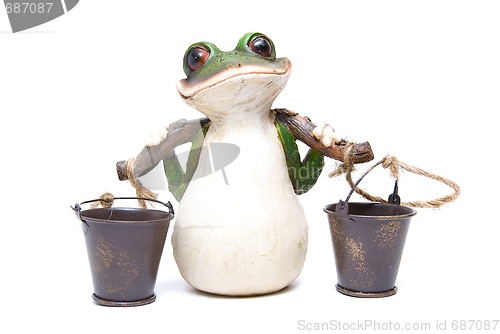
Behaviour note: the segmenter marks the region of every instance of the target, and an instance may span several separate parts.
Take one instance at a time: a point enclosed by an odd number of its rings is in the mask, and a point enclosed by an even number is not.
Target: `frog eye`
[[[265,36],[261,35],[254,38],[250,41],[248,45],[251,50],[255,53],[263,57],[268,58],[272,58],[274,53],[273,43]]]
[[[198,70],[201,67],[205,64],[208,59],[210,55],[210,51],[206,48],[203,46],[193,46],[186,54],[185,59],[185,63],[189,70],[194,71]]]

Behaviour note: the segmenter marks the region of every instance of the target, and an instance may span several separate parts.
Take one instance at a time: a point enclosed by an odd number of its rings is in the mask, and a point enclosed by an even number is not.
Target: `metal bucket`
[[[156,298],[154,291],[160,261],[166,237],[170,222],[174,216],[174,211],[170,202],[164,203],[156,200],[145,199],[165,205],[170,211],[136,208],[96,208],[82,211],[80,205],[100,200],[85,201],[72,207],[82,224],[89,260],[94,289],[93,299],[97,304],[107,306],[137,306],[144,305],[154,302]],[[142,199],[133,197],[122,197],[114,199]]]
[[[397,182],[393,193],[389,198],[389,203],[347,203],[352,193],[366,173],[354,184],[345,202],[341,200],[335,204],[329,204],[323,208],[328,217],[336,264],[338,282],[336,286],[337,291],[348,296],[359,297],[385,297],[393,295],[398,291],[395,284],[411,218],[416,214],[416,210],[399,205],[400,199],[397,193]]]

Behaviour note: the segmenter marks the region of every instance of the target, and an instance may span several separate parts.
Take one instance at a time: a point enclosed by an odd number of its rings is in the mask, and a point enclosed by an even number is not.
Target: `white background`
[[[495,1],[365,1],[327,2],[253,1],[243,4],[233,1],[81,1],[72,11],[58,19],[22,33],[12,34],[6,14],[0,9],[0,173],[1,209],[0,226],[0,284],[3,308],[0,325],[3,333],[67,332],[170,333],[213,331],[222,333],[299,332],[304,323],[375,321],[382,323],[416,324],[446,322],[447,330],[451,332],[453,320],[499,320],[498,259],[499,252],[498,185],[498,123],[492,119],[500,110],[500,5]],[[216,297],[196,292],[181,279],[173,260],[169,233],[156,285],[157,301],[139,308],[105,308],[93,304],[91,297],[93,291],[83,234],[69,205],[110,192],[116,195],[133,195],[131,185],[117,180],[114,163],[137,155],[148,132],[181,118],[197,118],[203,115],[185,105],[177,95],[174,83],[183,77],[182,57],[189,44],[205,39],[229,51],[248,30],[264,32],[276,43],[278,56],[288,56],[295,67],[288,85],[274,105],[288,108],[309,116],[317,123],[330,123],[340,135],[371,143],[377,160],[390,153],[407,163],[451,179],[461,185],[462,193],[457,201],[438,210],[420,209],[412,221],[397,282],[399,293],[386,299],[354,299],[335,292],[336,275],[328,225],[322,207],[346,196],[349,188],[343,178],[329,179],[324,172],[317,187],[301,198],[310,227],[308,258],[301,275],[289,289],[274,295],[242,299]],[[404,173],[400,184],[403,200],[426,200],[452,193],[448,187]],[[369,192],[386,197],[393,186],[387,170],[374,171],[363,184]],[[159,199],[173,200],[169,193],[162,191]],[[335,161],[326,161],[327,172],[335,168]],[[370,163],[359,167],[362,172]]]

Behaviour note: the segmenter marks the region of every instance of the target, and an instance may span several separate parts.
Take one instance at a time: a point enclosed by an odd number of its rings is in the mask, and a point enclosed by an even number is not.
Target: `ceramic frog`
[[[322,125],[305,132],[311,135],[310,143],[315,146],[310,148],[304,160],[301,160],[296,142],[297,136],[283,120],[283,110],[271,109],[272,103],[285,86],[291,73],[291,62],[286,58],[277,58],[274,43],[263,33],[247,33],[239,41],[235,49],[227,52],[219,50],[214,44],[207,42],[193,43],[184,54],[184,70],[187,78],[178,81],[177,90],[185,102],[208,117],[201,123],[202,127],[191,139],[192,147],[186,167],[182,168],[174,151],[170,150],[163,162],[169,189],[180,202],[172,237],[174,257],[183,278],[196,289],[215,294],[241,296],[271,293],[285,288],[299,276],[305,260],[308,240],[308,226],[305,215],[297,195],[307,192],[316,182],[324,165],[324,153],[319,150],[344,143],[329,126]],[[222,143],[229,143],[239,148],[238,157],[224,168],[224,178],[219,171],[211,172],[213,165],[210,149],[199,149]],[[152,139],[147,145],[150,150],[166,141],[173,132],[164,131]]]
[[[211,120],[193,141],[192,154],[188,163],[188,170],[185,172],[176,159],[164,159],[164,166],[170,190],[177,200],[180,201],[192,177],[198,161],[197,149],[203,145],[206,133],[211,125],[230,124],[236,128],[243,125],[252,127],[253,125],[247,117],[259,116],[263,122],[271,122],[275,127],[285,155],[290,179],[297,195],[305,193],[316,183],[324,165],[324,156],[312,147],[302,161],[296,143],[296,138],[285,125],[275,119],[271,104],[287,82],[291,72],[291,62],[286,58],[277,58],[273,42],[262,33],[248,33],[240,39],[235,50],[227,52],[220,51],[213,43],[201,42],[191,45],[185,53],[183,65],[187,78],[178,82],[178,90],[184,101],[206,115]],[[322,142],[326,148],[341,140],[330,125],[322,125],[314,128],[313,135]],[[161,131],[147,140],[147,146],[155,146],[167,136],[168,131]]]

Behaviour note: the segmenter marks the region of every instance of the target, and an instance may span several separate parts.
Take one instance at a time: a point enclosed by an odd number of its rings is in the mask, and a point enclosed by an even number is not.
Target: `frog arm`
[[[128,165],[129,160],[124,160],[116,162],[116,169],[119,180],[123,181],[129,179],[129,173],[132,172],[134,177],[141,177],[149,172],[160,162],[165,160],[164,168],[169,184],[169,188],[173,193],[177,193],[176,199],[181,199],[185,189],[195,170],[201,150],[197,152],[194,148],[201,145],[202,141],[210,123],[209,118],[203,118],[192,120],[179,120],[169,125],[164,138],[154,145],[148,145],[144,147],[134,160],[131,169]],[[185,174],[175,155],[175,148],[189,142],[193,143],[192,148],[189,154],[188,163]]]
[[[319,152],[313,148],[309,149],[304,159],[302,160],[294,137],[287,127],[278,121],[276,121],[275,126],[277,130],[278,137],[283,147],[284,152],[288,169],[289,178],[297,195],[304,194],[314,186],[320,175],[324,166],[324,156]]]
[[[197,166],[201,152],[204,138],[209,127],[209,123],[199,130],[192,142],[185,171],[183,169],[174,150],[173,149],[163,161],[164,170],[167,180],[169,190],[176,200],[180,202],[187,187],[193,176]]]
[[[170,156],[164,159],[163,162],[164,171],[167,179],[168,188],[169,190],[177,201],[180,201],[185,190],[185,173],[180,164],[177,156],[175,151],[171,151]]]

